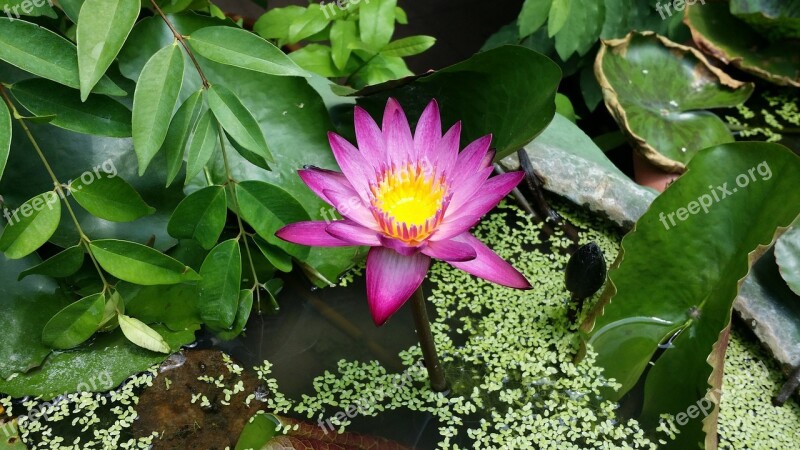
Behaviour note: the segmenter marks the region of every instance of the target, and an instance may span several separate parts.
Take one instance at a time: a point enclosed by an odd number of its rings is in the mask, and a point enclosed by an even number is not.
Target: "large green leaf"
[[[211,87],[208,92],[209,105],[215,117],[228,134],[242,146],[262,157],[268,162],[274,162],[266,141],[258,123],[252,114],[236,95],[229,89],[220,84]]]
[[[16,20],[0,18],[0,59],[25,71],[76,89],[79,89],[78,61],[77,50],[74,44],[57,34],[40,26],[21,20]],[[127,93],[120,88],[107,77],[102,77],[94,88],[92,92],[113,95],[123,96]]]
[[[81,267],[84,261],[84,249],[83,245],[79,244],[68,248],[61,252],[51,257],[43,262],[21,272],[19,276],[20,280],[30,275],[43,275],[56,278],[69,276],[77,272]]]
[[[181,239],[196,239],[204,249],[211,249],[217,242],[224,228],[227,216],[227,203],[225,190],[223,186],[213,185],[194,192],[185,198],[177,207],[170,219],[168,230],[172,236]]]
[[[183,80],[184,61],[180,47],[176,43],[160,50],[154,54],[143,68],[136,86],[133,104],[132,129],[134,145],[139,163],[139,175],[143,174],[150,162],[161,146],[165,139],[181,88]]]
[[[166,156],[167,164],[167,185],[171,184],[180,170],[187,144],[192,133],[201,115],[206,107],[204,103],[204,98],[205,88],[197,91],[184,101],[175,114],[171,122],[162,147]]]
[[[197,125],[193,131],[187,151],[186,178],[186,183],[188,183],[199,173],[200,173],[211,158],[219,143],[218,124],[210,109],[207,109],[199,119]]]
[[[146,285],[176,284],[185,281],[195,281],[199,279],[198,275],[192,269],[180,262],[152,248],[137,243],[111,239],[92,241],[90,246],[95,257],[100,266],[114,276],[122,280],[137,284]]]
[[[286,191],[279,187],[270,183],[259,181],[244,181],[236,185],[236,196],[238,203],[241,217],[251,225],[262,238],[297,258],[302,260],[308,256],[309,252],[308,247],[292,244],[282,240],[275,236],[275,232],[289,224],[310,219],[300,203]]]
[[[77,202],[94,216],[113,222],[129,222],[154,213],[155,209],[147,205],[136,190],[124,180],[115,174],[98,171],[89,175],[85,174],[70,184],[69,190]]]
[[[687,172],[656,199],[632,232],[623,239],[621,262],[609,275],[610,282],[601,302],[584,325],[589,343],[597,353],[597,364],[604,368],[604,375],[623,385],[619,391],[606,393],[611,399],[618,399],[632,388],[644,372],[644,404],[640,421],[647,429],[656,429],[661,414],[680,414],[703,399],[708,392],[712,370],[721,371],[720,351],[724,355],[724,336],[730,322],[732,304],[740,285],[758,251],[773,241],[777,227],[787,227],[800,213],[800,158],[781,145],[755,142],[742,142],[716,146],[699,152],[688,165]],[[702,419],[695,414],[688,422],[682,420],[680,433],[668,448],[679,449],[697,448],[706,440]],[[709,440],[715,438],[715,417],[714,413],[706,423]],[[660,347],[666,349],[651,365],[651,360]],[[716,344],[715,359],[707,360]]]
[[[139,14],[140,6],[140,0],[86,0],[80,10],[76,33],[78,66],[79,70],[81,99],[85,100],[95,85],[103,76],[116,57],[133,27]]]
[[[220,63],[272,75],[295,76],[307,77],[309,75],[299,67],[284,53],[271,43],[248,31],[238,28],[218,26],[203,28],[193,33],[188,39],[193,49],[199,54],[210,60]]]
[[[4,101],[0,106],[0,180],[2,178],[8,158],[12,140],[12,124],[10,112]]]
[[[221,243],[211,250],[201,268],[200,273],[202,279],[199,284],[199,308],[201,317],[206,324],[217,330],[226,330],[233,324],[238,310],[242,268],[241,254],[238,241],[233,239]]]
[[[726,3],[710,2],[706,5],[687,6],[685,21],[691,31],[692,37],[697,47],[723,61],[775,84],[800,87],[800,45],[795,39],[776,42],[770,42],[753,30],[744,22],[731,15]]]
[[[361,40],[375,52],[379,51],[390,42],[391,38],[394,33],[396,0],[382,0],[380,1],[365,2],[359,9],[359,28]]]
[[[775,246],[775,256],[781,275],[793,292],[800,296],[800,226],[795,225],[780,238]]]
[[[0,249],[8,258],[17,259],[27,256],[46,243],[57,229],[61,216],[61,202],[59,196],[54,191],[49,191],[36,196],[24,203],[17,209],[12,212],[5,210],[4,214],[9,221],[0,237]]]
[[[67,306],[51,318],[42,331],[42,343],[56,349],[70,349],[84,342],[92,336],[98,328],[103,317],[105,302],[105,294],[99,293],[84,298]]]
[[[125,300],[125,314],[136,318],[145,323],[161,323],[171,330],[178,331],[193,329],[202,323],[198,308],[198,288],[197,284],[184,283],[166,286],[143,286],[122,282],[117,285],[117,289]]]
[[[251,313],[254,300],[254,294],[252,290],[248,289],[244,289],[239,292],[238,307],[236,314],[236,317],[230,329],[231,330],[217,331],[216,336],[224,340],[232,340],[239,336],[243,332]]]
[[[605,41],[598,54],[595,69],[608,109],[642,154],[652,163],[668,171],[681,172],[697,151],[709,146],[733,141],[733,137],[722,120],[705,109],[731,107],[744,102],[752,92],[754,84],[737,81],[709,64],[704,56],[695,49],[679,45],[653,33],[631,33],[622,39]]]
[[[517,150],[529,142],[541,132],[552,119],[555,113],[555,96],[560,77],[560,69],[548,58],[525,48],[514,46],[505,46],[477,54],[465,61],[446,68],[432,74],[423,76],[407,84],[377,94],[359,98],[359,103],[370,111],[375,118],[381,116],[387,96],[398,98],[410,119],[416,119],[430,100],[434,98],[439,102],[444,124],[450,125],[459,120],[463,122],[462,145],[487,134],[493,134],[492,145],[496,150],[499,159]]]
[[[120,103],[102,95],[90,95],[85,101],[81,101],[78,91],[65,87],[60,84],[44,79],[28,79],[14,84],[11,89],[12,94],[28,111],[37,116],[55,115],[49,123],[68,130],[95,135],[118,137],[131,137],[131,111]]]
[[[730,0],[730,12],[746,22],[763,34],[774,40],[787,39],[800,39],[800,4],[795,0]]]
[[[80,347],[72,351],[53,354],[40,368],[10,380],[0,379],[0,392],[14,397],[41,396],[42,400],[49,400],[59,395],[75,392],[103,392],[115,388],[131,375],[144,371],[166,359],[167,355],[150,351],[139,347],[127,340],[119,329],[111,333],[100,335],[88,345]],[[196,328],[184,331],[172,332],[161,326],[152,327],[162,335],[172,351],[176,351],[183,345],[193,342]],[[82,370],[74,370],[79,366]]]

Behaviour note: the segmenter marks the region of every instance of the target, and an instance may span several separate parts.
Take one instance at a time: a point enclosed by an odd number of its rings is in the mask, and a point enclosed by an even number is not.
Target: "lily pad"
[[[789,40],[771,42],[751,28],[744,22],[731,14],[726,4],[710,2],[704,5],[687,6],[684,21],[691,31],[693,42],[703,51],[746,72],[751,73],[772,83],[800,87],[800,46],[797,41]]]
[[[711,108],[732,107],[745,101],[752,94],[753,84],[737,81],[711,65],[701,53],[695,49],[677,44],[651,32],[640,33],[632,32],[622,39],[603,41],[595,65],[595,73],[602,88],[606,106],[640,153],[655,165],[671,172],[683,172],[686,164],[699,150],[710,146],[733,141],[733,137],[722,119],[705,110]]]
[[[618,399],[644,377],[644,398],[640,423],[647,429],[656,429],[662,414],[678,415],[699,402],[708,402],[705,413],[681,422],[680,432],[668,448],[681,449],[696,448],[704,442],[716,441],[714,412],[718,398],[709,389],[713,360],[707,360],[712,351],[720,362],[724,353],[724,332],[729,326],[733,301],[750,265],[774,239],[777,227],[787,227],[800,213],[800,157],[781,145],[755,142],[742,142],[716,146],[699,152],[689,165],[687,172],[662,193],[623,241],[618,267],[609,273],[610,281],[600,303],[581,329],[587,334],[587,342],[598,353],[596,363],[603,367],[605,375],[623,385],[619,391],[605,393],[612,399]],[[666,350],[650,363],[660,348]],[[710,413],[708,422],[702,419]]]
[[[795,294],[800,295],[800,226],[795,225],[782,236],[779,239],[775,246],[775,257],[780,270],[781,275],[791,289]]]
[[[785,38],[796,39],[800,38],[800,4],[794,0],[730,0],[730,12],[746,22],[761,33],[773,40]]]

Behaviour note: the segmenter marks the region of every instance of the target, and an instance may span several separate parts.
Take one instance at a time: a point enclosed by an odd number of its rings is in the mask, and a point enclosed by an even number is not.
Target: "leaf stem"
[[[412,296],[411,306],[416,329],[430,381],[431,388],[436,392],[443,392],[447,391],[448,387],[444,372],[439,360],[430,326],[430,322],[427,313],[422,287],[421,285]]]
[[[163,11],[160,8],[155,0],[150,0],[151,4],[162,19],[169,28],[174,36],[184,49],[190,58],[198,73],[202,81],[204,88],[209,89],[210,84],[198,62],[195,56],[187,44],[184,37],[177,31],[173,25],[167,18]]]
[[[99,275],[104,287],[104,292],[110,289],[111,285],[106,279],[89,245],[91,241],[81,227],[76,215],[67,198],[67,193],[64,189],[62,184],[58,179],[46,158],[41,148],[22,117],[8,94],[6,87],[0,83],[0,93],[13,115],[18,121],[26,136],[34,148],[50,177],[54,185],[56,193],[63,202],[79,234],[80,243],[83,245],[89,255],[92,262]]]

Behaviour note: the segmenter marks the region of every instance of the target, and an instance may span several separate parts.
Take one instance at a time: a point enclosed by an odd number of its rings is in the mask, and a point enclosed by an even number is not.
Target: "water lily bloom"
[[[336,133],[328,133],[330,145],[342,173],[308,166],[298,173],[312,191],[337,209],[344,220],[300,222],[288,225],[277,232],[277,236],[287,241],[303,245],[329,247],[342,246],[370,246],[366,265],[367,295],[374,322],[379,326],[395,313],[423,282],[432,258],[440,259],[471,274],[501,285],[522,289],[531,287],[525,277],[471,234],[469,230],[520,182],[524,173],[512,172],[490,178],[494,153],[490,150],[491,134],[478,139],[459,152],[461,125],[459,121],[443,135],[437,101],[431,101],[422,114],[413,135],[404,112],[396,100],[388,99],[381,129],[362,108],[355,107],[355,127],[358,149]]]

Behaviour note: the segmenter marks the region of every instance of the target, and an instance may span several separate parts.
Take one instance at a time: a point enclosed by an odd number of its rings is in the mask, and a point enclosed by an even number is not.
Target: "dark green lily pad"
[[[761,33],[773,40],[786,39],[800,39],[800,4],[795,0],[730,0],[730,12],[746,22]]]
[[[606,105],[621,127],[628,135],[640,153],[655,165],[671,172],[682,172],[687,162],[702,148],[734,141],[723,120],[705,109],[731,107],[746,101],[752,92],[754,84],[737,81],[709,64],[705,57],[695,49],[677,44],[651,32],[639,33],[634,32],[621,39],[604,41],[597,57],[595,72],[602,89]]]
[[[684,20],[691,31],[692,37],[698,48],[724,62],[776,84],[800,87],[800,44],[793,40],[771,42],[751,28],[744,22],[731,14],[726,4],[709,2],[705,5],[688,6]]]
[[[795,294],[800,295],[800,226],[794,226],[783,235],[779,239],[775,246],[775,252],[776,260],[783,278]]]
[[[644,375],[644,400],[640,422],[646,429],[655,430],[662,414],[678,415],[707,397],[713,360],[707,359],[716,345],[716,359],[724,354],[724,332],[729,326],[732,306],[741,282],[763,247],[772,243],[777,227],[787,227],[800,213],[800,157],[781,145],[755,142],[741,142],[716,146],[699,152],[689,164],[687,172],[656,198],[648,211],[637,223],[635,229],[623,239],[619,266],[608,274],[610,281],[600,303],[582,328],[606,375],[623,385],[619,391],[605,393],[612,399],[618,399],[630,390]],[[711,419],[703,421],[705,414],[684,421],[676,438],[665,449],[696,448],[708,440],[716,439],[714,413],[710,402],[706,412]],[[660,348],[666,348],[652,364],[651,360]]]

